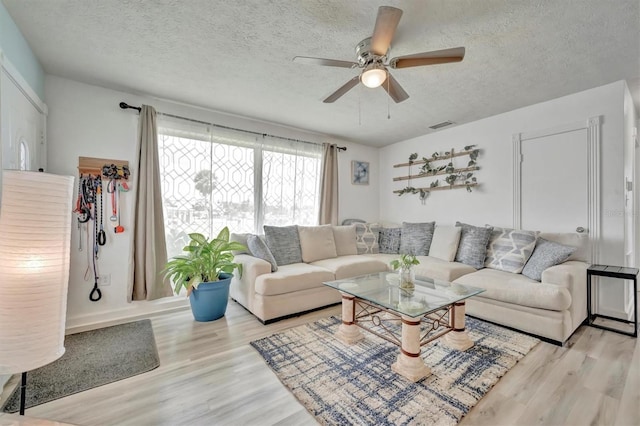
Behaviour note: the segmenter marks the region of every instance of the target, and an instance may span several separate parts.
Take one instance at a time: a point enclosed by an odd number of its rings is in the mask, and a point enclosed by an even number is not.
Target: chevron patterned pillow
[[[532,254],[537,242],[539,231],[534,231],[518,230],[507,228],[493,227],[492,233],[487,251],[487,256],[485,260],[485,267],[512,273],[521,273],[525,265]]]

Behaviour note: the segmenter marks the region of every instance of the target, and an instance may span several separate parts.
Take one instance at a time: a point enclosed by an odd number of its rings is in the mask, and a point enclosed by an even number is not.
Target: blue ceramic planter
[[[220,273],[219,275],[220,281],[202,283],[198,285],[198,288],[193,290],[189,296],[192,312],[195,320],[201,322],[213,321],[222,317],[225,313],[227,307],[229,295],[229,288],[233,274]]]

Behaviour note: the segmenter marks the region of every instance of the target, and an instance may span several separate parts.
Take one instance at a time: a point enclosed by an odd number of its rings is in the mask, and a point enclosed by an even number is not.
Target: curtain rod
[[[314,142],[305,141],[296,139],[284,137],[263,133],[255,132],[212,123],[193,119],[176,115],[158,112],[158,114],[165,116],[184,120],[197,123],[206,125],[210,125],[214,127],[237,131],[258,135],[265,137],[271,137],[291,141],[305,143],[309,143],[319,145],[318,143]],[[118,106],[122,109],[134,109],[141,113],[141,107],[131,106],[124,102],[120,102]],[[338,146],[335,148],[339,151],[346,151],[348,147],[342,147]]]

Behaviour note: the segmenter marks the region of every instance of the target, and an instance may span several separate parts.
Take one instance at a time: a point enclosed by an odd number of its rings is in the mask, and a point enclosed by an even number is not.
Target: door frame
[[[545,129],[513,134],[512,138],[513,146],[513,226],[516,230],[521,228],[522,213],[521,209],[522,203],[522,163],[523,159],[522,148],[522,142],[579,130],[586,129],[587,161],[587,214],[588,236],[591,249],[590,259],[591,263],[597,264],[599,257],[599,246],[601,227],[600,207],[601,189],[600,177],[601,171],[600,151],[601,139],[601,133],[600,128],[603,116],[593,116],[584,121],[579,121]]]

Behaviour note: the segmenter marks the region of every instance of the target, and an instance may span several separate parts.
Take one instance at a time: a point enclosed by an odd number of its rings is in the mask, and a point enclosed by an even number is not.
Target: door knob
[[[577,227],[576,230],[577,233],[583,233],[587,230],[583,227]]]

